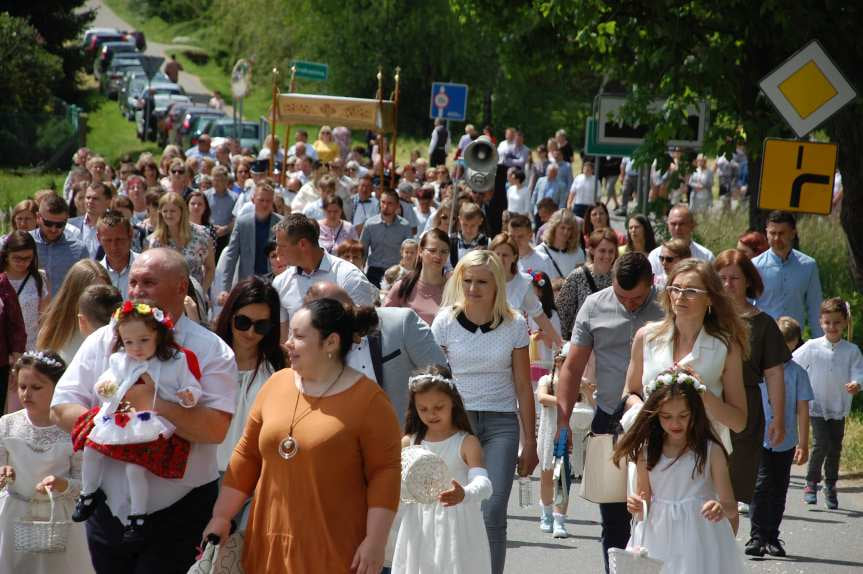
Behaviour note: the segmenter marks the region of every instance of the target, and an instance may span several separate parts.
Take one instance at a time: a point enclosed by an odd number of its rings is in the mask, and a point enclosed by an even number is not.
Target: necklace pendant
[[[299,447],[298,443],[291,434],[279,442],[278,453],[283,459],[288,460],[292,459],[298,453]]]

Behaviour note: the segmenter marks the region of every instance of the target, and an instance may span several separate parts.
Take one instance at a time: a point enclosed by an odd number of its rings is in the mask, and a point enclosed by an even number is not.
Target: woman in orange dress
[[[321,299],[308,303],[291,318],[291,337],[286,343],[292,367],[276,373],[261,389],[250,412],[243,434],[231,457],[212,518],[203,535],[213,533],[226,541],[233,518],[249,497],[254,496],[245,537],[243,564],[246,574],[379,574],[383,563],[387,537],[399,499],[400,477],[400,431],[394,410],[380,386],[346,365],[345,360],[355,334],[362,336],[377,324],[377,316],[373,309],[349,311],[333,299]]]

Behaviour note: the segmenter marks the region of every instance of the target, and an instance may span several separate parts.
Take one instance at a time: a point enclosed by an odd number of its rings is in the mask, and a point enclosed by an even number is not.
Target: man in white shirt
[[[97,237],[106,256],[99,262],[107,271],[112,283],[120,292],[125,301],[128,297],[128,282],[130,270],[137,255],[131,249],[133,231],[129,220],[123,217],[117,211],[108,211],[97,221]]]
[[[78,229],[81,233],[80,240],[87,249],[90,258],[96,258],[99,246],[97,235],[97,221],[108,209],[112,196],[110,189],[100,182],[93,182],[86,187],[85,196],[86,211],[84,215],[69,219],[68,223]]]
[[[187,408],[154,396],[154,386],[149,383],[135,385],[123,398],[132,408],[141,411],[154,409],[176,426],[176,434],[191,442],[183,479],[164,479],[148,473],[148,515],[143,546],[130,547],[121,544],[124,526],[117,517],[129,514],[129,495],[124,463],[111,459],[105,460],[101,491],[105,493],[87,524],[88,543],[95,570],[101,573],[126,572],[161,574],[165,572],[185,572],[194,563],[197,543],[211,515],[218,492],[217,446],[225,437],[235,406],[237,368],[232,350],[215,334],[183,316],[183,303],[188,287],[188,267],[182,255],[172,249],[156,248],[147,251],[136,259],[129,276],[129,296],[135,299],[150,299],[172,317],[177,318],[174,333],[177,342],[194,353],[200,367],[203,395],[195,407]],[[82,416],[99,403],[92,385],[107,368],[115,337],[113,327],[109,325],[96,331],[86,339],[55,388],[52,403],[52,419],[64,430],[71,431]]]
[[[689,243],[692,258],[711,262],[715,259],[714,254],[705,247],[692,240],[692,234],[696,225],[694,218],[688,206],[684,204],[677,204],[669,212],[666,223],[672,239],[682,239]],[[652,250],[648,257],[655,277],[664,285],[666,276],[659,258],[661,250],[661,245]]]
[[[356,266],[327,252],[319,246],[319,232],[317,223],[300,213],[291,213],[274,227],[278,256],[279,260],[290,266],[274,279],[273,286],[279,294],[281,306],[281,342],[287,340],[290,316],[302,306],[306,293],[313,283],[320,281],[327,281],[335,283],[346,290],[356,305],[372,305],[377,295],[377,290]]]

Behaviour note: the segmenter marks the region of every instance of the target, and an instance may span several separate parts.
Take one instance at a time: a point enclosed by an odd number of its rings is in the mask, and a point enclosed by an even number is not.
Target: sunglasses
[[[42,218],[42,224],[50,228],[62,229],[65,228],[67,222],[66,220],[60,221],[52,221]]]
[[[247,316],[240,314],[234,316],[233,323],[234,328],[241,331],[247,331],[253,327],[255,332],[260,335],[265,335],[271,330],[271,323],[269,319],[263,319],[254,321]]]
[[[185,173],[183,170],[171,170],[171,173],[177,175],[181,175]]]
[[[663,256],[661,255],[657,257],[659,259],[661,263],[670,263],[674,262],[677,258],[678,257],[668,256]]]

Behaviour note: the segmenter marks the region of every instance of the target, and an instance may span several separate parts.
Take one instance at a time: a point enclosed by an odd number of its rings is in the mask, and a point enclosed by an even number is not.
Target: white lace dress
[[[84,524],[70,525],[66,552],[47,554],[22,553],[15,551],[14,538],[15,520],[28,516],[39,520],[49,520],[50,506],[47,496],[35,493],[35,486],[50,474],[65,478],[70,482],[67,491],[56,495],[55,521],[69,521],[77,497],[80,491],[81,453],[74,454],[70,435],[57,426],[41,427],[33,425],[24,409],[0,418],[0,465],[11,465],[15,471],[15,480],[0,492],[0,574],[51,574],[64,573],[87,574],[93,572],[86,540]]]
[[[737,546],[730,522],[725,519],[719,522],[709,522],[700,512],[705,501],[718,499],[712,480],[709,459],[709,451],[716,446],[711,444],[708,448],[708,458],[702,473],[693,475],[695,458],[691,451],[684,453],[676,462],[663,455],[656,466],[648,474],[653,497],[650,505],[646,522],[637,522],[628,546],[632,548],[634,539],[647,549],[649,556],[664,561],[662,574],[736,574],[745,572],[742,552]]]
[[[450,574],[487,574],[491,572],[490,552],[480,501],[465,501],[452,507],[445,507],[439,504],[402,503],[399,513],[401,520],[396,539],[392,570],[392,574],[439,574],[443,572]],[[446,463],[452,478],[463,485],[467,484],[468,468],[461,456],[461,445],[468,433],[458,432],[446,440],[437,442],[422,441],[422,446],[440,456]]]
[[[40,299],[36,283],[34,279],[28,275],[25,279],[16,279],[8,278],[11,284],[18,294],[18,298],[21,309],[27,335],[26,350],[32,350],[36,349],[36,340],[39,328],[39,305]],[[47,277],[44,271],[39,270],[43,283],[43,297],[49,293],[48,288]]]

